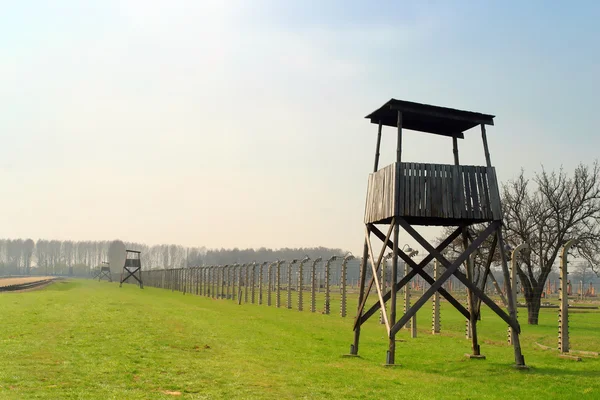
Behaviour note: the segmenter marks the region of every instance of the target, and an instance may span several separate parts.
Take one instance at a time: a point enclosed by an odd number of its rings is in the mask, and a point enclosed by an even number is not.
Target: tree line
[[[29,239],[0,239],[0,275],[19,275],[26,274],[71,275],[88,276],[91,269],[98,267],[108,260],[108,251],[111,241],[65,241],[40,239],[36,241]],[[322,247],[269,249],[264,247],[257,249],[208,249],[204,247],[185,247],[173,244],[153,245],[131,242],[124,242],[127,249],[141,251],[142,269],[184,268],[189,266],[210,265],[221,265],[237,263],[247,263],[255,261],[300,259],[307,256],[312,258],[336,256],[342,256],[347,253],[341,249]]]

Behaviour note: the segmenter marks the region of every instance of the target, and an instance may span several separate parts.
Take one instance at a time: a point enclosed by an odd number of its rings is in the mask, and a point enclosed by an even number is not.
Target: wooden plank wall
[[[365,223],[381,220],[393,215],[396,196],[396,186],[397,182],[396,177],[396,162],[383,168],[376,172],[369,175],[365,213]]]
[[[394,216],[394,201],[398,192],[398,216],[424,217],[471,220],[501,220],[500,194],[494,167],[414,163],[402,163],[400,170],[395,163],[369,175],[367,198],[365,210],[365,223],[377,222]],[[400,176],[400,180],[396,183],[396,176]],[[399,183],[401,190],[397,189]]]

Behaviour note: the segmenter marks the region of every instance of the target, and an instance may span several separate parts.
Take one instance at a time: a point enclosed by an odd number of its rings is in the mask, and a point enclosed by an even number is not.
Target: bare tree
[[[517,270],[528,309],[528,324],[537,324],[542,295],[546,281],[563,246],[569,239],[579,239],[575,252],[591,261],[597,256],[600,237],[600,169],[597,161],[591,167],[580,164],[575,170],[572,176],[568,176],[562,168],[558,173],[549,173],[544,170],[531,181],[525,178],[523,170],[518,178],[503,185],[503,207],[505,227],[505,237],[508,244],[514,246],[524,242],[529,244],[530,250],[522,254]]]

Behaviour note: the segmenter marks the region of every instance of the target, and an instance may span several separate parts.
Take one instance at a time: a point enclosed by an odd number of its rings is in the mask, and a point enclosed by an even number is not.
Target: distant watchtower
[[[369,175],[364,221],[366,225],[364,250],[359,289],[359,304],[354,324],[354,340],[350,354],[358,355],[360,326],[381,308],[389,339],[389,348],[386,361],[387,365],[395,365],[395,335],[437,291],[470,321],[470,332],[472,340],[472,357],[481,357],[476,331],[478,298],[487,305],[511,327],[516,366],[525,366],[519,343],[519,326],[512,297],[508,296],[508,314],[484,293],[483,289],[474,284],[472,263],[467,261],[489,236],[493,235],[491,255],[498,244],[501,257],[505,285],[511,285],[501,228],[502,215],[499,191],[495,170],[491,164],[486,135],[486,125],[493,125],[494,116],[442,107],[392,99],[365,118],[378,125],[378,132],[373,173]],[[402,162],[402,129],[424,132],[452,138],[454,165]],[[481,129],[486,166],[468,166],[459,164],[458,139],[464,139],[464,132],[479,125]],[[396,320],[396,293],[418,274],[431,285],[405,314]],[[379,170],[379,153],[383,126],[395,127],[397,131],[397,143],[396,162]],[[418,264],[398,248],[400,227],[430,253]],[[412,226],[456,226],[455,230],[436,248],[420,235]],[[390,291],[382,294],[377,273],[387,247],[393,250],[391,278],[393,283]],[[466,308],[441,286],[453,275],[467,287],[469,308]],[[442,254],[446,247],[462,234],[464,251],[452,263]],[[422,269],[435,258],[446,269],[436,281]],[[378,302],[365,312],[367,298],[374,283],[377,290]],[[398,256],[411,268],[410,273],[398,281]],[[477,238],[470,237],[466,227],[473,224],[484,224],[485,228]],[[371,233],[383,242],[381,250],[375,255],[371,241]],[[365,291],[368,259],[371,265],[371,279]],[[376,225],[387,225],[387,234],[383,233]],[[493,259],[490,255],[485,267],[488,272]],[[458,269],[465,262],[466,275]],[[385,307],[389,299],[389,315]]]

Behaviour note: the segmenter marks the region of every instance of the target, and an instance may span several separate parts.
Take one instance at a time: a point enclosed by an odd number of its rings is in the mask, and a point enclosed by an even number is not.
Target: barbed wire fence
[[[143,270],[142,275],[145,286],[159,288],[189,294],[250,304],[326,314],[339,314],[342,318],[354,315],[354,310],[348,309],[348,299],[357,294],[362,259],[348,255],[344,257],[336,256],[325,259],[320,257],[313,259],[306,257],[302,259],[268,261],[226,265],[214,265],[169,269],[151,269]],[[417,276],[404,290],[405,295],[404,309],[411,307],[409,290],[424,291],[430,286]],[[392,287],[390,271],[390,260],[387,256],[379,272],[382,293]],[[432,314],[432,332],[440,333],[440,299],[438,295],[433,301]],[[448,292],[461,294],[465,289],[458,281],[450,280],[443,286]],[[366,277],[367,282],[372,278],[372,268],[368,262]],[[575,290],[590,290],[581,283]],[[403,271],[405,263],[399,262],[399,270]],[[491,284],[485,289],[491,292],[495,290]],[[433,262],[431,268],[433,273]]]

